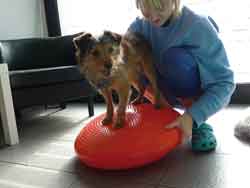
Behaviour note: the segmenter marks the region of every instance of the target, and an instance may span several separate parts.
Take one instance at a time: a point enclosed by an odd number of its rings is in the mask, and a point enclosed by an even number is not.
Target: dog
[[[156,109],[162,108],[163,104],[161,101],[162,96],[158,88],[156,78],[156,72],[153,63],[153,59],[150,45],[140,34],[132,32],[127,32],[124,36],[110,31],[104,31],[104,33],[97,37],[93,36],[89,33],[84,33],[74,38],[73,41],[76,51],[75,53],[81,74],[95,87],[104,98],[107,106],[106,115],[102,122],[103,125],[109,125],[113,120],[113,116],[114,110],[112,96],[112,91],[116,91],[119,101],[116,113],[117,114],[115,122],[113,124],[113,128],[120,128],[124,126],[126,108],[130,98],[131,90],[131,85],[137,90],[139,94],[132,102],[134,104],[139,104],[143,102],[145,87],[141,82],[142,72],[149,81],[153,90],[153,94],[155,99],[154,105]]]

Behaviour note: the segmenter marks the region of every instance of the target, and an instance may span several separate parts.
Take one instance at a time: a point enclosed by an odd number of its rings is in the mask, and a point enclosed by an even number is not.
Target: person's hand
[[[177,127],[181,129],[182,131],[182,135],[183,135],[182,139],[182,143],[191,136],[192,136],[193,119],[192,119],[191,115],[187,114],[189,113],[184,113],[184,114],[177,118],[176,120],[165,126],[165,128],[169,129]]]

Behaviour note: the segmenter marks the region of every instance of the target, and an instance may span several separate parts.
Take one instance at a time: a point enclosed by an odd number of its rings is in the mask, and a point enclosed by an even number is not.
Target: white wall
[[[12,39],[32,37],[42,37],[47,36],[47,29],[46,25],[44,7],[43,0],[0,0],[0,40]]]

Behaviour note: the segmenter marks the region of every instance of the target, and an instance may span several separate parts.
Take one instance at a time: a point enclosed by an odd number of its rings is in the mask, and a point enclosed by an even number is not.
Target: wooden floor
[[[249,187],[250,149],[249,145],[240,142],[233,134],[233,129],[235,125],[243,116],[245,106],[231,106],[217,114],[208,121],[214,128],[218,141],[218,146],[215,152],[196,154],[191,151],[188,144],[179,147],[164,157],[162,160],[142,168],[132,170],[111,172],[109,171],[100,171],[86,167],[78,161],[74,151],[74,141],[76,136],[88,120],[87,106],[83,104],[75,104],[69,104],[65,110],[59,111],[57,109],[45,110],[40,107],[25,110],[22,114],[22,119],[18,121],[18,125],[20,133],[20,144],[13,147],[7,147],[0,149],[0,187],[5,188],[114,188],[118,187],[123,188],[224,188]],[[97,115],[104,112],[105,108],[103,105],[96,105],[95,110]]]

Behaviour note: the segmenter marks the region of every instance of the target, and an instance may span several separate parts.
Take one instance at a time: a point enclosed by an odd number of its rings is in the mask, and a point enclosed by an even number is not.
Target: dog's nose
[[[112,64],[109,62],[107,62],[104,64],[105,68],[110,69],[112,68]]]

